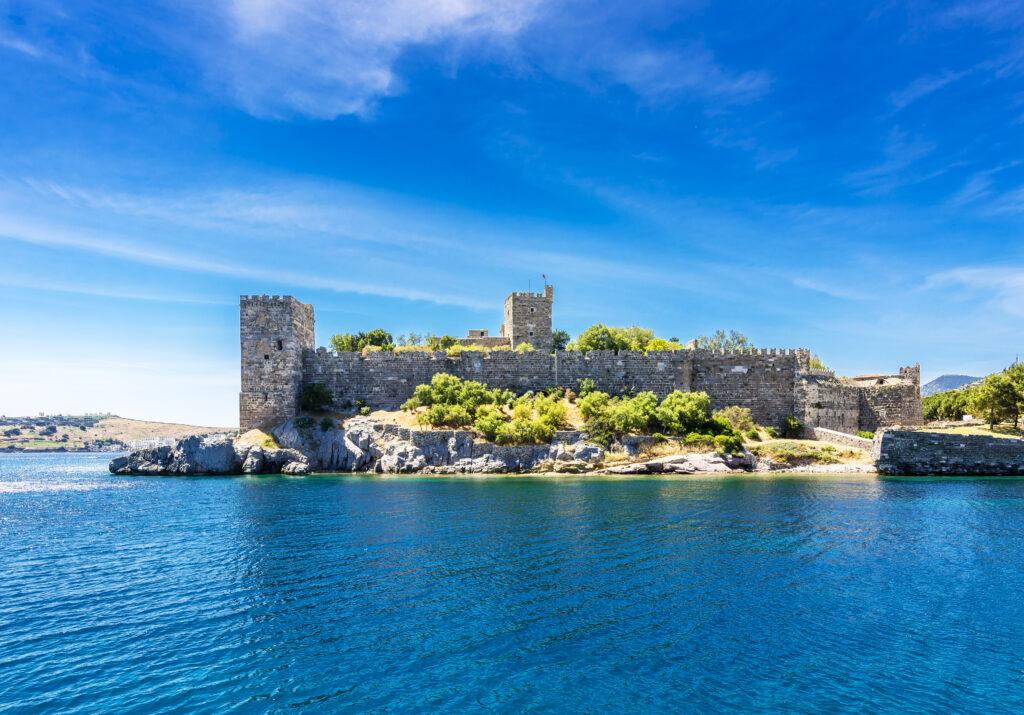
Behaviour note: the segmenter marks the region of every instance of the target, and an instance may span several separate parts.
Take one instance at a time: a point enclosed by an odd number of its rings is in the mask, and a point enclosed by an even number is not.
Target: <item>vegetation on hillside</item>
[[[986,377],[979,386],[958,390],[953,390],[936,394],[923,398],[922,405],[925,419],[957,421],[962,419],[965,414],[970,414],[989,423],[990,429],[1002,422],[1012,422],[1015,429],[1019,426],[1021,413],[1024,409],[1024,364],[1016,363],[1002,372]]]
[[[414,396],[401,407],[416,413],[418,423],[432,427],[463,428],[471,426],[485,438],[500,444],[531,444],[551,442],[556,429],[567,427],[568,409],[574,401],[591,439],[606,445],[618,436],[634,434],[670,435],[682,438],[688,445],[703,446],[733,453],[742,451],[743,433],[754,432],[760,440],[760,431],[751,418],[749,409],[731,407],[712,414],[709,396],[704,392],[693,393],[673,392],[660,401],[652,392],[614,396],[593,389],[593,380],[580,380],[578,395],[558,387],[540,393],[528,392],[518,396],[507,390],[493,389],[482,383],[440,373],[434,375],[430,383],[417,386]]]

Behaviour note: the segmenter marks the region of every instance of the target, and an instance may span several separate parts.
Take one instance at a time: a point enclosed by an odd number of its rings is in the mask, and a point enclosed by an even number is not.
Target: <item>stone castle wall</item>
[[[873,454],[879,473],[895,475],[963,475],[988,476],[1024,475],[1024,440],[1009,438],[903,430],[886,430],[875,438]]]
[[[580,378],[593,379],[596,389],[617,395],[652,390],[660,399],[674,390],[707,392],[715,409],[733,405],[749,408],[758,424],[779,426],[787,415],[794,415],[804,424],[852,434],[862,429],[875,431],[881,426],[922,424],[918,368],[903,368],[896,383],[865,387],[838,380],[830,371],[809,369],[810,351],[765,349],[721,354],[693,349],[649,353],[596,351],[585,353],[540,349],[522,354],[514,351],[468,351],[452,358],[443,353],[413,352],[334,353],[324,348],[315,349],[313,308],[290,297],[242,296],[240,301],[241,365],[240,426],[243,431],[259,425],[285,422],[298,414],[298,395],[303,384],[323,383],[333,392],[335,411],[342,411],[361,401],[374,408],[396,408],[411,396],[417,385],[429,382],[434,374],[444,372],[519,393],[558,386],[576,389]],[[539,319],[548,321],[546,340],[550,343],[550,289],[544,294],[529,294],[549,306]],[[515,312],[522,306],[513,300]]]
[[[547,284],[543,293],[512,293],[506,299],[504,307],[504,318],[501,335],[511,340],[513,349],[522,343],[529,343],[537,350],[550,351],[552,344],[552,321],[553,287]]]
[[[674,390],[708,392],[714,408],[737,405],[750,408],[756,421],[775,426],[794,411],[794,386],[799,356],[807,351],[758,350],[751,353],[716,354],[700,351],[665,351],[646,355],[634,352],[591,351],[587,353],[570,352],[465,352],[457,357],[448,357],[443,353],[335,353],[322,348],[305,352],[304,382],[327,384],[334,395],[337,410],[361,400],[374,407],[396,408],[411,396],[417,385],[429,382],[434,374],[444,372],[519,393],[559,386],[575,389],[580,378],[592,378],[596,389],[614,394],[651,390],[661,399]]]
[[[244,431],[261,424],[290,419],[296,415],[298,394],[303,378],[304,352],[315,347],[313,307],[288,296],[240,296],[241,389],[239,400],[240,429]]]

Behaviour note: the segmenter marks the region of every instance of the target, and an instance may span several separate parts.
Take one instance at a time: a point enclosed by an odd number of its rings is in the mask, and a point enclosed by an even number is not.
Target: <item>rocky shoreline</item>
[[[220,435],[192,436],[169,446],[143,449],[110,461],[110,472],[120,475],[183,475],[282,474],[298,476],[313,473],[436,474],[525,474],[530,473],[632,475],[655,474],[715,474],[765,472],[873,473],[873,466],[859,464],[794,467],[768,459],[759,459],[747,450],[741,455],[726,455],[715,452],[688,452],[641,459],[643,444],[653,442],[653,437],[626,437],[614,444],[611,453],[581,431],[559,431],[550,444],[506,446],[476,440],[474,432],[461,430],[422,431],[368,418],[354,418],[342,429],[299,428],[291,421],[269,430],[279,447],[267,447]]]

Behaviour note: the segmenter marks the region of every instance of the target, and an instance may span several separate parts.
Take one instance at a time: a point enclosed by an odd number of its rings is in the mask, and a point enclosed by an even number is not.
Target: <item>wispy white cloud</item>
[[[959,72],[946,72],[939,75],[930,75],[917,78],[904,88],[891,94],[890,101],[895,111],[899,111],[920,99],[935,92],[967,75],[966,71]]]
[[[300,115],[329,119],[345,114],[366,114],[372,111],[376,100],[398,92],[402,82],[394,73],[393,65],[406,48],[449,40],[456,42],[497,41],[514,36],[533,20],[541,0],[447,0],[441,3],[422,0],[340,0],[222,0],[215,5],[230,34],[227,42],[214,30],[197,50],[205,61],[209,77],[226,87],[246,110],[258,116]]]
[[[37,46],[23,39],[13,36],[5,34],[0,30],[0,46],[23,54],[33,58],[39,58],[44,56],[44,51]]]
[[[927,279],[926,286],[931,288],[952,286],[961,288],[970,296],[981,299],[985,303],[1013,316],[1024,317],[1024,268],[1016,267],[963,267],[933,274]]]
[[[69,248],[141,264],[195,273],[227,276],[251,280],[259,284],[286,285],[333,291],[430,302],[437,304],[481,309],[485,307],[484,301],[427,287],[420,289],[399,285],[393,282],[383,283],[362,282],[293,271],[278,267],[263,268],[252,262],[213,256],[208,252],[204,254],[189,253],[178,247],[174,250],[163,250],[129,236],[87,232],[67,226],[50,225],[37,221],[0,213],[0,240],[7,240],[54,248]]]
[[[867,194],[881,194],[889,192],[900,186],[929,179],[945,171],[945,167],[936,172],[926,173],[911,171],[913,165],[929,155],[935,148],[935,144],[918,137],[911,138],[896,126],[890,133],[883,151],[883,162],[869,168],[846,174],[846,182]]]
[[[995,29],[1014,28],[1024,24],[1024,3],[1019,0],[967,0],[955,4],[938,13],[936,17],[941,24],[953,25],[972,24],[985,26]]]
[[[724,68],[707,48],[694,44],[682,49],[628,48],[617,46],[602,46],[579,58],[582,67],[607,76],[612,82],[626,85],[637,94],[653,102],[677,101],[681,99],[713,100],[723,102],[748,102],[762,97],[771,87],[771,79],[767,72],[760,70],[733,72]]]
[[[100,297],[139,301],[185,304],[234,305],[225,301],[212,300],[179,294],[164,294],[71,282],[60,282],[34,277],[30,279],[4,275],[0,275],[0,286],[14,288]]]

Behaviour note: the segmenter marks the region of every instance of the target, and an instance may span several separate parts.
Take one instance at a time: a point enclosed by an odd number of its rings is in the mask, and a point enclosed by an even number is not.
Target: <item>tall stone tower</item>
[[[513,349],[522,343],[530,343],[535,349],[550,352],[552,345],[552,320],[553,286],[545,285],[543,294],[537,293],[512,293],[506,299],[504,306],[504,320],[500,335],[511,339]]]
[[[298,410],[298,397],[303,375],[303,350],[315,348],[313,307],[288,296],[243,296],[240,300],[241,386],[239,400],[239,424],[241,432],[262,425],[284,422],[294,417]]]

